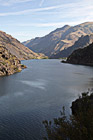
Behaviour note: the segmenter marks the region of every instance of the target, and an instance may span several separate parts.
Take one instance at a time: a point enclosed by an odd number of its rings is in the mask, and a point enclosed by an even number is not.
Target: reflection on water
[[[19,81],[26,85],[36,88],[42,89],[45,90],[45,86],[46,84],[45,80],[39,79],[35,80],[37,81]]]
[[[59,116],[62,106],[65,106],[67,110],[67,113],[71,113],[69,107],[71,106],[71,102],[77,98],[80,93],[85,91],[89,88],[93,88],[93,67],[64,64],[60,63],[60,60],[29,60],[27,61],[23,61],[22,63],[26,65],[27,65],[27,69],[24,70],[20,73],[5,77],[0,77],[0,140],[41,140],[43,135],[45,135],[45,132],[42,123],[43,120],[47,119],[51,119],[55,117]]]

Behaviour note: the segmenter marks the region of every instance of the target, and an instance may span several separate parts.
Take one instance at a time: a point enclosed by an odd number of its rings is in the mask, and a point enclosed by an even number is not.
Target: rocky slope
[[[87,47],[78,49],[73,52],[67,59],[66,63],[76,64],[85,65],[93,66],[93,43],[88,46]]]
[[[19,60],[23,60],[36,58],[40,58],[45,57],[43,54],[38,54],[32,51],[28,48],[26,47],[22,44],[16,39],[12,37],[12,36],[7,34],[4,32],[0,31],[0,44],[2,45],[9,50],[10,53],[16,56]]]
[[[7,47],[5,47],[0,44],[0,76],[10,75],[14,73],[19,72],[24,68],[26,68],[23,64],[22,66],[20,60],[18,60],[18,58],[10,53],[6,48]]]
[[[65,25],[64,27],[56,29],[56,30],[47,35],[43,37],[32,39],[25,42],[22,43],[29,48],[37,53],[43,53],[49,57],[51,57],[63,50],[67,48],[72,46],[82,35],[84,36],[90,34],[92,34],[93,32],[93,22],[88,22],[75,26],[71,27],[73,26]]]
[[[73,51],[79,48],[83,48],[87,46],[93,42],[93,34],[90,35],[82,36],[73,44],[75,45],[72,45],[72,46],[68,48],[63,50],[56,54],[51,56],[51,58],[56,58],[54,59],[61,58],[68,57]]]

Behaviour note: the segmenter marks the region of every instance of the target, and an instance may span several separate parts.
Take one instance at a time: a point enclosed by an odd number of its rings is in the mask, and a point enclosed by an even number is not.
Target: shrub
[[[43,120],[43,123],[45,127],[47,133],[47,137],[44,138],[44,140],[93,140],[93,93],[90,95],[86,94],[82,94],[82,96],[79,100],[78,98],[78,102],[81,101],[81,108],[77,113],[73,115],[73,113],[69,118],[68,120],[68,118],[65,114],[65,110],[64,107],[61,113],[61,116],[59,118],[55,118],[53,121],[53,122],[45,120],[44,122]],[[82,102],[83,103],[83,106],[82,106]],[[83,108],[88,107],[85,109]]]

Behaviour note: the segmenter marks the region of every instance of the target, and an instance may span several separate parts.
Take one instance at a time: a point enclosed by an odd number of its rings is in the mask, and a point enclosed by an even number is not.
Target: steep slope
[[[18,59],[22,60],[35,58],[39,58],[43,56],[42,54],[38,54],[32,51],[28,48],[26,47],[22,44],[16,39],[12,37],[12,36],[7,34],[4,32],[0,31],[0,44],[7,48],[10,52],[11,54],[15,55]]]
[[[75,50],[67,59],[66,63],[77,64],[85,65],[89,65],[93,66],[93,43],[89,45],[89,46]]]
[[[48,56],[50,57],[55,54],[56,54],[61,51],[67,48],[72,46],[75,42],[76,41],[83,35],[92,34],[93,32],[93,22],[88,22],[72,27],[68,25],[65,25],[64,27],[56,29],[56,30],[47,35],[43,37],[33,39],[26,42],[23,42],[23,44],[32,50],[38,53],[43,53]]]
[[[90,35],[82,36],[75,42],[75,44],[68,48],[63,50],[56,54],[51,56],[51,58],[56,58],[54,59],[60,58],[67,57],[75,50],[79,48],[82,48],[87,46],[93,42],[93,34]]]
[[[7,51],[9,50],[5,49],[7,48],[5,47],[0,44],[0,76],[10,75],[14,73],[19,72],[23,69],[21,68],[25,68],[25,67],[23,64],[22,66],[20,60],[18,60],[18,58]]]

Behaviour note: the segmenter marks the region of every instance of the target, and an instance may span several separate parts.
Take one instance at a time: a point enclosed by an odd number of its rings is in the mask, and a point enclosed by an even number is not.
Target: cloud
[[[37,14],[38,18],[41,14],[41,16],[46,16],[47,17],[52,16],[52,18],[56,17],[57,21],[59,19],[63,20],[61,19],[65,20],[64,19],[72,18],[73,19],[80,18],[78,19],[83,18],[90,17],[91,16],[92,21],[93,19],[93,6],[87,6],[89,7],[86,6],[84,7],[78,7],[77,9],[73,7],[71,9],[73,10],[68,9],[68,11],[66,10],[62,11],[60,8],[60,10],[50,11],[38,12]]]
[[[41,0],[40,2],[40,6],[42,6],[45,0]]]
[[[0,13],[0,16],[8,16],[25,15],[32,14],[34,11],[34,13],[36,12],[37,14],[41,13],[39,14],[44,14],[44,12],[46,12],[45,14],[47,14],[48,11],[50,15],[52,13],[50,12],[51,10],[54,14],[53,15],[58,12],[58,16],[63,14],[60,14],[60,12],[63,12],[64,16],[66,16],[65,13],[66,11],[69,16],[70,14],[68,13],[71,13],[71,15],[75,15],[76,12],[76,14],[80,13],[79,17],[80,16],[82,15],[80,14],[84,14],[84,15],[88,13],[86,12],[90,13],[89,12],[88,10],[92,10],[93,13],[93,2],[89,0],[89,2],[85,0],[85,3],[84,1],[75,3],[71,3],[59,5],[46,7],[42,8],[30,9],[20,11],[12,12],[4,13]],[[14,0],[16,1],[12,0],[8,0],[7,3],[7,4],[11,4],[16,3],[24,2],[33,1],[31,0]],[[40,5],[41,7],[42,5],[45,0],[41,0]],[[89,3],[90,1],[91,3],[91,4]]]
[[[65,5],[60,5],[48,7],[40,8],[34,9],[30,9],[16,12],[0,13],[0,16],[7,16],[20,15],[28,14],[32,12],[39,12],[46,11],[53,10],[61,8],[72,7],[72,5],[70,4],[63,4]],[[74,5],[73,4],[73,6],[74,6]]]
[[[19,3],[23,3],[32,1],[34,0],[0,0],[0,5],[7,6],[13,5]]]
[[[7,16],[20,15],[28,14],[32,12],[34,12],[47,11],[52,10],[63,7],[63,6],[58,5],[58,6],[47,7],[43,8],[31,9],[21,11],[15,12],[1,13],[0,12],[0,16]]]
[[[73,11],[73,10],[77,10],[82,9],[82,11],[86,9],[86,8],[89,9],[93,8],[92,4],[91,6],[86,3],[68,3],[70,4],[65,4],[61,5],[53,6],[41,8],[31,9],[24,10],[22,11],[12,12],[4,13],[0,13],[0,16],[8,16],[21,15],[25,15],[30,14],[34,12],[41,12],[55,10],[59,10],[60,9],[61,10],[66,9],[64,10],[68,9],[66,10],[70,9],[69,10],[71,9]],[[22,0],[20,0],[20,2],[24,1]],[[25,1],[26,1],[28,0],[23,0]],[[74,14],[73,12],[71,13]],[[86,11],[85,12],[86,14]]]
[[[69,22],[67,21],[67,22],[53,22],[53,23],[31,23],[30,25],[29,23],[25,23],[25,24],[24,23],[13,24],[13,27],[15,25],[15,26],[19,26],[19,27],[61,27],[68,24],[72,26],[79,24],[80,23],[86,22],[86,20],[79,20],[79,21],[76,20],[77,21]],[[24,36],[29,36],[29,34],[28,33],[26,33],[25,34],[21,32],[17,34],[18,36],[24,35]],[[12,26],[12,24],[10,24],[10,26]],[[9,25],[9,24],[8,24]]]

